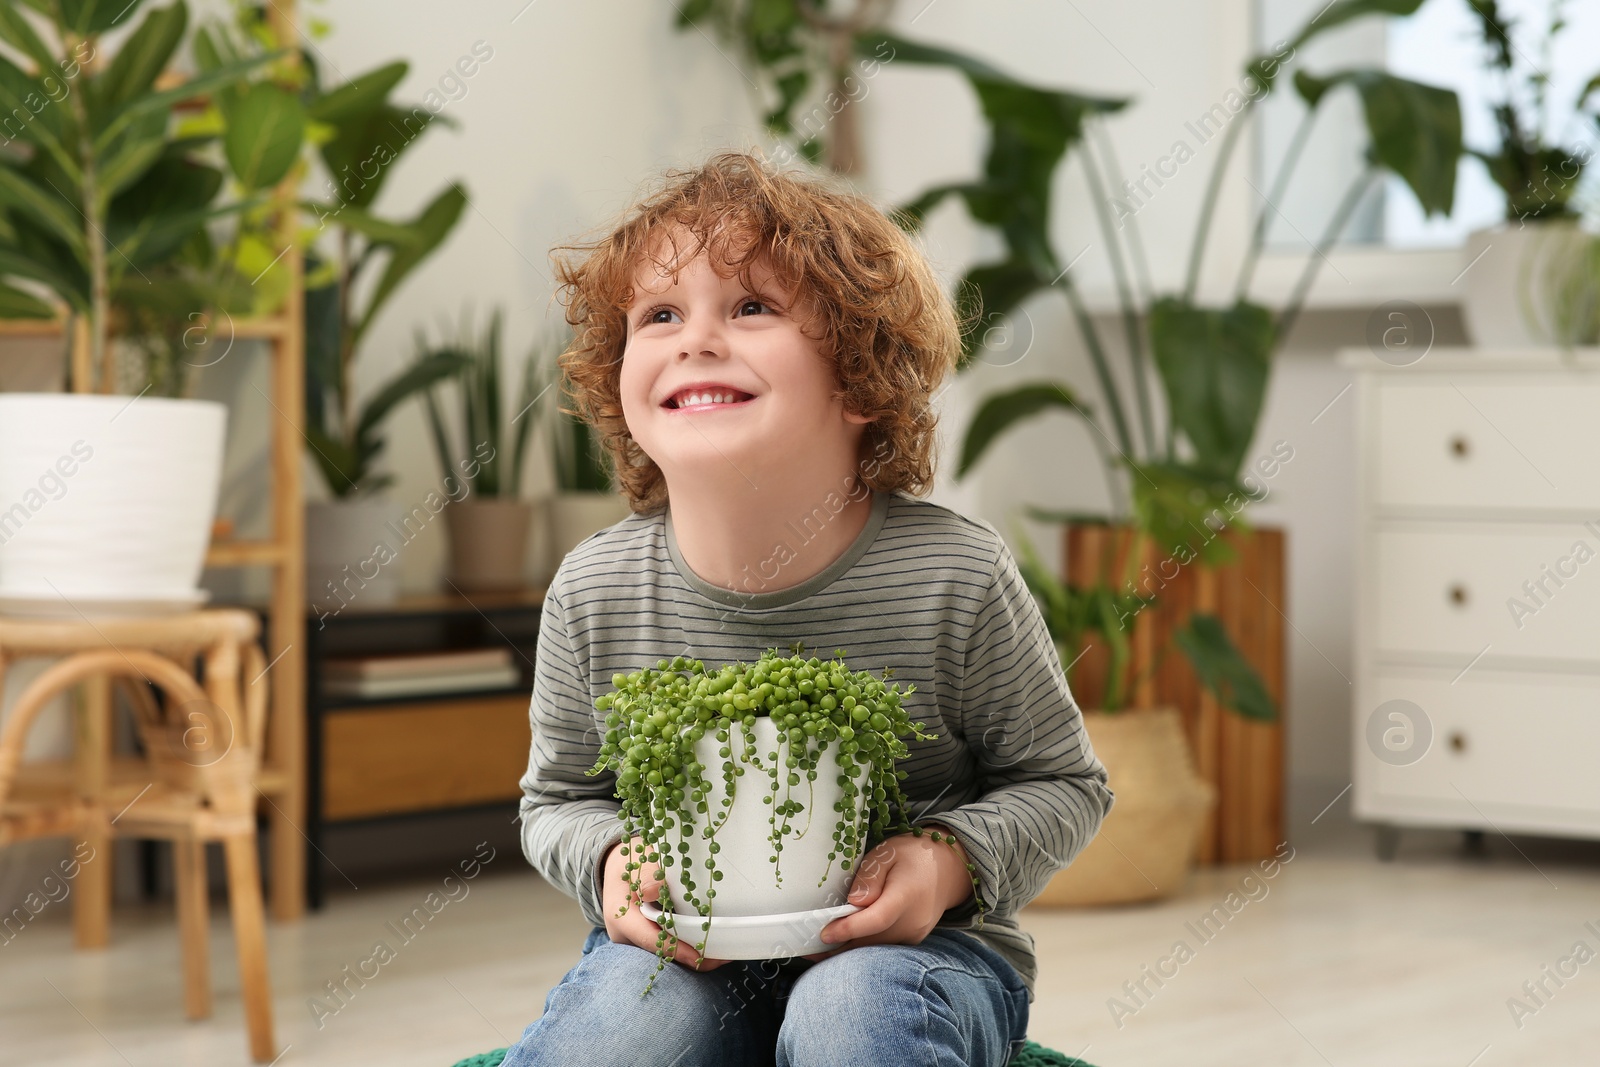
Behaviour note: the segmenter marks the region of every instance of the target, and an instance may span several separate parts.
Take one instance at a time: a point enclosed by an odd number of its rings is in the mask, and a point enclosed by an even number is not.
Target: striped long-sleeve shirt
[[[594,700],[611,690],[611,678],[680,655],[703,660],[709,670],[730,663],[754,663],[768,647],[784,655],[795,642],[825,659],[841,648],[851,670],[893,668],[893,681],[916,687],[902,706],[935,740],[907,738],[900,785],[912,823],[946,826],[965,849],[988,907],[979,930],[975,897],[945,913],[939,925],[963,929],[994,947],[1017,969],[1032,1000],[1037,968],[1033,938],[1019,927],[1015,915],[1091,840],[1114,801],[1103,764],[1095,757],[1053,643],[1007,546],[991,524],[902,493],[875,493],[869,519],[858,537],[835,562],[802,583],[773,591],[737,592],[706,583],[685,564],[673,534],[670,511],[631,516],[585,540],[566,556],[546,591],[531,703],[532,744],[521,804],[524,855],[543,876],[578,901],[587,922],[603,926],[600,878],[604,856],[623,836],[613,772],[591,775],[606,728]],[[831,513],[821,507],[794,529],[788,549],[797,555]],[[754,590],[781,574],[781,550],[764,578],[752,573]]]

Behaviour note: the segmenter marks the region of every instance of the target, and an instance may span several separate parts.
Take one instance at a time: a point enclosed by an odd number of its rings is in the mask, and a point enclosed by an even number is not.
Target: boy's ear
[[[844,419],[852,424],[863,425],[876,421],[876,417],[860,415],[846,408],[844,411]]]

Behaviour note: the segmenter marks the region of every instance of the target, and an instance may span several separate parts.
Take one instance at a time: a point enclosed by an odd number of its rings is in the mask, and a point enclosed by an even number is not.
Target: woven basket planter
[[[1050,882],[1034,904],[1058,906],[1085,906],[1137,902],[1167,897],[1183,889],[1216,798],[1216,789],[1198,775],[1177,709],[1155,708],[1114,713],[1084,712],[1084,720],[1095,755],[1104,763],[1116,798],[1096,837]]]

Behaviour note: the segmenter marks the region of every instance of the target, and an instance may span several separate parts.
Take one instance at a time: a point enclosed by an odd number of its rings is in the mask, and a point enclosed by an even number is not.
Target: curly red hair
[[[559,359],[574,412],[597,430],[633,512],[649,513],[667,503],[665,476],[628,433],[618,390],[635,271],[648,258],[669,272],[705,250],[719,275],[749,281],[750,266],[761,261],[809,313],[802,327],[834,369],[840,388],[833,394],[849,411],[872,418],[862,434],[856,474],[871,489],[925,495],[932,489],[936,422],[930,398],[960,358],[962,329],[951,302],[919,247],[889,216],[835,178],[782,172],[754,154],[724,151],[697,168],[666,170],[659,189],[633,206],[610,232],[592,243],[558,245],[552,253],[572,340]],[[680,257],[671,235],[680,226],[695,238],[695,245]],[[660,237],[672,243],[675,255],[666,262],[651,252]],[[553,254],[563,250],[578,254],[566,259]]]

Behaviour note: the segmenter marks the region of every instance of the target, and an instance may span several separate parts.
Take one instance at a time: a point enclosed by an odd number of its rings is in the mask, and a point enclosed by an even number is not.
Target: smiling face
[[[834,394],[839,388],[836,373],[820,352],[818,341],[804,332],[806,305],[782,288],[764,262],[751,265],[749,288],[737,276],[719,277],[702,249],[673,276],[648,258],[636,270],[619,384],[624,416],[631,436],[662,471],[670,486],[679,477],[763,488],[782,484],[783,473],[797,462],[853,465],[866,419],[848,412]],[[694,247],[681,234],[678,247]]]

